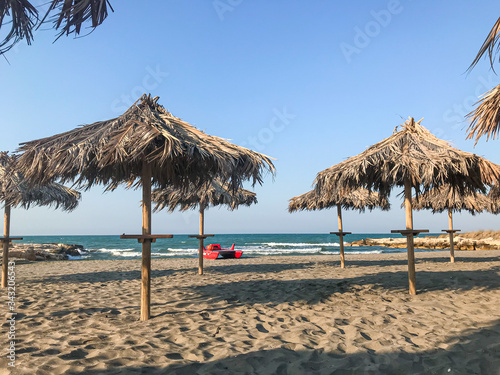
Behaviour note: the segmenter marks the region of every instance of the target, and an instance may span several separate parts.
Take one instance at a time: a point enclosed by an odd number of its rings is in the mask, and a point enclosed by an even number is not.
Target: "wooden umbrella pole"
[[[203,254],[204,240],[201,236],[199,239],[199,275],[203,275]],[[199,235],[202,236],[204,235],[204,208],[201,204],[200,206],[199,225]]]
[[[345,268],[345,257],[344,252],[343,233],[342,216],[341,209],[341,205],[337,204],[338,221],[339,239],[340,252],[341,264],[341,268]]]
[[[454,249],[454,240],[453,223],[452,210],[448,208],[449,229],[450,249],[450,262],[453,263],[455,262]]]
[[[148,320],[150,317],[150,304],[151,282],[151,245],[152,241],[149,239],[143,239],[142,246],[142,259],[141,282],[141,321]],[[142,177],[143,193],[143,198],[142,211],[143,215],[142,234],[145,235],[150,235],[152,231],[151,218],[151,184],[152,172],[151,165],[145,161],[143,163]]]
[[[4,221],[4,236],[5,240],[3,242],[2,271],[1,286],[6,289],[7,286],[8,264],[9,239],[8,238],[10,234],[10,220],[11,206],[6,204],[5,206]]]
[[[407,237],[407,248],[408,262],[409,284],[409,294],[414,295],[416,294],[416,284],[415,267],[414,244],[413,234],[409,233]],[[405,206],[406,222],[406,230],[412,230],[413,228],[412,206],[411,199],[411,182],[409,178],[405,178],[404,183]]]

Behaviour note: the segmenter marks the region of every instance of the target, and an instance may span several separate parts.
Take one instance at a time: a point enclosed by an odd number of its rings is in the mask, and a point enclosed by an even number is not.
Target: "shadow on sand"
[[[452,337],[440,347],[432,350],[411,353],[394,350],[381,353],[370,350],[352,354],[330,353],[320,350],[308,350],[294,351],[284,348],[252,352],[208,362],[189,362],[181,358],[173,359],[178,362],[165,366],[150,365],[146,367],[118,367],[107,370],[85,370],[86,375],[110,374],[146,374],[205,375],[254,374],[275,374],[279,375],[296,374],[368,375],[382,374],[386,375],[417,374],[425,375],[432,374],[469,375],[473,374],[498,375],[500,367],[500,320],[490,326],[482,329],[464,331],[459,337]],[[66,374],[77,375],[70,370]],[[165,362],[170,361],[167,356]]]
[[[83,283],[99,283],[116,281],[141,280],[140,264],[137,264],[137,270],[130,270],[126,271],[116,270],[78,273],[71,274],[71,273],[26,280],[25,283],[56,283],[60,282]],[[309,268],[317,262],[304,262],[302,263],[278,264],[279,263],[259,264],[251,264],[225,265],[220,263],[205,264],[204,268],[206,276],[210,276],[210,274],[219,274],[254,273],[273,273],[288,270],[296,270]],[[185,273],[198,276],[198,262],[197,258],[193,260],[193,268],[171,269],[152,269],[151,276],[153,278],[167,277],[172,275]]]
[[[401,298],[411,298],[407,293],[408,283],[408,274],[404,271],[367,274],[358,277],[344,278],[339,278],[341,271],[338,272],[337,278],[325,279],[275,280],[259,280],[239,281],[213,284],[209,283],[199,286],[191,286],[187,288],[203,297],[209,298],[213,301],[223,301],[236,303],[282,303],[300,301],[305,301],[310,304],[319,303],[321,299],[326,298],[336,293],[345,293],[368,288],[369,292],[373,294],[383,293],[384,291],[401,292]],[[423,271],[417,272],[417,289],[419,294],[440,290],[469,290],[473,289],[500,290],[500,266],[480,272],[474,271],[445,271],[439,272]],[[315,270],[311,269],[312,276]]]
[[[382,267],[387,266],[404,266],[408,264],[407,258],[401,259],[388,259],[366,260],[350,260],[347,252],[345,263],[347,267],[357,266],[362,267],[378,266]],[[499,257],[479,257],[475,258],[471,257],[461,257],[455,253],[455,259],[456,263],[479,263],[498,262],[500,259]],[[415,264],[440,263],[452,265],[449,257],[418,258],[418,253],[415,254]],[[326,262],[323,264],[335,267],[340,267],[340,256],[335,256],[336,258]]]

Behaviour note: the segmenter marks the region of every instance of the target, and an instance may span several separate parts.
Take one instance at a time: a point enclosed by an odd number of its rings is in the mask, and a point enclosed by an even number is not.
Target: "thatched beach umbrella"
[[[484,190],[486,185],[492,185],[499,179],[500,167],[476,155],[453,148],[446,142],[437,138],[417,122],[411,117],[405,123],[400,131],[395,131],[393,135],[370,147],[360,154],[350,158],[319,173],[315,181],[317,190],[325,194],[334,193],[337,189],[354,188],[362,186],[388,196],[394,186],[404,187],[406,222],[406,230],[393,231],[407,236],[407,242],[409,277],[409,288],[410,294],[416,294],[413,236],[421,232],[413,228],[411,193],[412,187],[417,191],[426,190],[445,184],[449,184],[458,189]]]
[[[20,206],[27,209],[31,206],[54,206],[57,210],[60,206],[63,210],[70,211],[76,208],[79,202],[81,196],[79,192],[56,183],[49,183],[45,185],[37,186],[30,186],[25,179],[22,174],[16,171],[16,156],[9,156],[7,152],[0,152],[0,199],[4,204],[4,236],[1,240],[3,244],[2,273],[2,279],[1,283],[2,287],[7,287],[7,281],[8,255],[9,243],[13,240],[22,238],[14,238],[10,237],[10,224],[11,208]]]
[[[490,196],[481,193],[468,190],[462,191],[454,189],[449,185],[443,185],[430,190],[412,199],[412,205],[415,210],[431,209],[433,213],[441,213],[447,210],[448,214],[449,229],[443,231],[449,233],[450,247],[450,262],[455,263],[453,236],[455,232],[461,231],[453,228],[453,211],[458,212],[464,210],[468,211],[473,215],[485,211],[494,213],[498,213],[498,207],[493,201]]]
[[[171,238],[171,235],[151,235],[151,184],[161,188],[171,185],[181,187],[191,183],[199,185],[218,176],[224,181],[230,181],[233,188],[241,185],[242,180],[252,179],[253,183],[262,182],[262,173],[266,169],[274,173],[274,167],[270,159],[266,156],[235,145],[221,138],[208,135],[189,124],[174,116],[157,103],[158,97],[153,98],[149,95],[144,95],[120,117],[83,126],[68,132],[43,139],[24,143],[19,150],[25,152],[20,156],[19,166],[26,176],[38,182],[42,182],[57,179],[64,181],[76,181],[77,185],[88,188],[97,183],[104,184],[109,191],[123,183],[136,186],[142,185],[143,195],[143,226],[141,235],[123,235],[122,238],[137,238],[142,245],[141,320],[147,320],[150,316],[150,289],[151,245],[157,238]]]
[[[182,211],[199,207],[199,234],[195,236],[191,236],[199,239],[199,274],[203,275],[203,243],[205,238],[214,235],[208,235],[204,233],[204,210],[210,206],[226,205],[229,209],[233,210],[237,208],[241,205],[249,206],[257,202],[256,194],[243,188],[232,189],[230,185],[223,182],[219,177],[200,186],[191,184],[187,189],[177,189],[171,186],[164,189],[155,189],[152,194],[152,201],[156,203],[155,212],[167,208],[172,213],[176,208]]]
[[[352,232],[343,232],[342,212],[342,208],[349,209],[358,210],[362,212],[367,208],[371,210],[377,207],[386,210],[390,209],[390,205],[386,197],[381,196],[379,193],[363,188],[358,188],[351,191],[345,189],[332,194],[320,194],[315,189],[296,197],[290,199],[288,211],[293,212],[301,210],[318,210],[330,208],[334,206],[337,206],[338,228],[338,232],[331,232],[331,234],[337,234],[339,237],[341,263],[341,268],[345,268],[345,262],[343,236]]]

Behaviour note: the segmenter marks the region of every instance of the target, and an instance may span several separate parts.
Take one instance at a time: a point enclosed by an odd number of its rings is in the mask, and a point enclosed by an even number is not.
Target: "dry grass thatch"
[[[82,25],[90,20],[90,26],[94,29],[101,24],[106,18],[108,14],[108,9],[113,10],[109,0],[50,0],[44,5],[49,5],[42,18],[37,7],[42,7],[39,5],[34,5],[27,0],[7,0],[5,1],[0,1],[0,29],[5,29],[5,27],[10,27],[9,31],[2,33],[6,36],[0,43],[0,54],[7,51],[20,40],[26,39],[27,43],[31,44],[33,37],[33,30],[39,27],[46,22],[52,22],[55,29],[59,30],[58,38],[64,34],[68,35],[73,33],[76,35],[80,34]]]
[[[375,208],[380,208],[383,210],[390,210],[390,205],[387,198],[380,195],[379,193],[370,191],[364,188],[359,188],[352,191],[339,191],[335,197],[318,194],[316,190],[312,190],[299,196],[290,199],[288,210],[291,212],[302,210],[319,210],[333,207],[340,204],[345,209],[351,209],[358,210],[362,212],[367,208],[371,210]]]
[[[316,178],[316,190],[328,195],[339,189],[365,187],[388,196],[393,186],[403,186],[406,178],[414,188],[427,190],[441,185],[448,184],[462,191],[469,189],[485,191],[486,185],[493,185],[498,181],[500,173],[500,166],[474,154],[458,150],[452,147],[446,142],[437,138],[412,118],[405,122],[400,131],[395,131],[393,135],[374,145],[358,155],[350,158],[319,173]]]
[[[490,190],[488,194],[488,195],[492,200],[496,201],[500,201],[500,185],[494,185]]]
[[[491,136],[494,140],[500,130],[500,85],[498,85],[483,95],[477,104],[477,107],[466,116],[470,120],[470,124],[467,130],[468,132],[467,139],[471,139],[475,137],[475,142],[477,143],[480,137],[486,135],[487,141]]]
[[[153,176],[153,184],[161,188],[171,185],[176,186],[187,186],[191,183],[199,185],[218,176],[224,181],[231,180],[233,188],[240,186],[242,180],[252,179],[254,184],[262,181],[262,172],[266,169],[273,173],[275,169],[269,157],[242,147],[237,146],[221,138],[208,135],[171,114],[157,103],[158,97],[153,98],[149,95],[144,95],[122,115],[110,120],[97,122],[54,136],[21,144],[19,151],[23,152],[19,160],[18,167],[27,177],[38,183],[42,183],[60,178],[62,182],[76,180],[77,187],[88,188],[95,184],[104,184],[109,189],[113,189],[120,183],[132,184],[141,177],[144,160],[151,165]]]
[[[431,209],[433,213],[439,213],[450,210],[455,211],[460,211],[465,210],[473,214],[485,211],[496,213],[500,212],[500,207],[487,195],[470,191],[464,193],[457,190],[453,189],[448,185],[444,185],[428,191],[412,199],[412,207],[418,210],[425,209]]]
[[[56,209],[60,207],[64,210],[71,211],[77,207],[81,196],[79,192],[56,183],[51,183],[41,186],[30,186],[20,173],[16,172],[15,168],[16,156],[10,156],[5,152],[0,152],[0,200],[6,204],[14,207],[19,206],[27,209],[31,206],[54,206]]]
[[[483,55],[488,54],[490,65],[494,71],[493,62],[495,55],[500,51],[500,18],[498,18],[482,45],[477,55],[472,63],[468,69],[469,71],[475,67],[482,57]]]
[[[229,209],[233,210],[242,205],[249,206],[257,202],[256,194],[250,191],[241,188],[236,190],[231,189],[231,186],[223,182],[219,179],[215,179],[206,183],[199,187],[193,185],[187,190],[181,190],[170,187],[163,189],[154,189],[152,195],[152,201],[156,203],[155,212],[167,208],[171,212],[177,208],[182,211],[193,209],[197,206],[204,210],[207,206],[227,205]]]

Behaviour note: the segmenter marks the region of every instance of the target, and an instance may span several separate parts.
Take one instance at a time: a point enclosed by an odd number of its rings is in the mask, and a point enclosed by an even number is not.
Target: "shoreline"
[[[455,250],[500,250],[500,231],[477,231],[475,232],[455,233],[453,240]],[[438,249],[450,249],[450,240],[448,234],[441,234],[437,236],[428,235],[414,236],[414,245],[415,249],[427,249],[431,250]],[[384,238],[366,238],[348,243],[345,243],[345,246],[357,247],[358,246],[377,246],[389,248],[406,248],[406,238],[402,237],[391,238],[386,237]]]
[[[124,260],[66,261],[58,268],[47,262],[16,264],[16,374],[30,374],[35,367],[39,374],[130,374],[145,371],[152,374],[221,373],[340,373],[495,373],[500,367],[500,250],[472,252],[459,251],[456,263],[450,264],[448,251],[420,252],[416,254],[417,296],[407,295],[407,253],[361,254],[346,256],[346,269],[340,269],[338,255],[278,256],[205,261],[205,276],[197,276],[196,259],[152,259],[152,320],[139,322],[140,280],[140,259]],[[7,305],[6,293],[0,296],[0,306]],[[6,357],[0,357],[0,368],[7,368]],[[2,336],[8,327],[3,324]]]
[[[101,242],[98,239],[85,245],[76,245],[73,241],[78,241],[82,237],[74,236],[66,236],[68,241],[64,241],[64,236],[47,237],[48,239],[61,241],[65,243],[45,242],[12,242],[9,252],[9,259],[23,259],[27,261],[55,261],[68,260],[75,261],[99,258],[106,259],[107,254],[112,254],[117,257],[112,259],[136,259],[141,257],[140,249],[134,250],[115,236],[114,241],[109,243]],[[251,250],[247,251],[246,246],[251,247],[255,244],[244,240],[241,249],[244,253],[243,257],[278,256],[290,255],[305,256],[324,254],[334,255],[339,253],[339,245],[336,238],[324,239],[328,234],[321,234],[322,239],[316,242],[314,233],[305,236],[310,236],[307,240],[299,239],[297,243],[292,240],[289,244],[285,236],[274,242],[268,239],[262,243],[262,252]],[[351,242],[344,242],[346,254],[374,254],[406,251],[406,239],[398,234],[391,237],[361,237],[370,234],[353,234],[358,237]],[[486,231],[455,234],[454,243],[455,250],[493,250],[500,249],[500,232]],[[186,248],[185,243],[178,240],[177,244],[167,245],[168,242],[160,245],[160,250],[152,253],[152,259],[167,259],[178,258],[191,259],[197,256],[197,249],[194,245]],[[449,250],[449,235],[415,236],[415,250],[422,251]],[[89,238],[98,238],[102,236],[89,236]],[[42,237],[35,237],[39,241]],[[320,243],[324,240],[329,243]],[[217,241],[223,241],[222,237]]]

